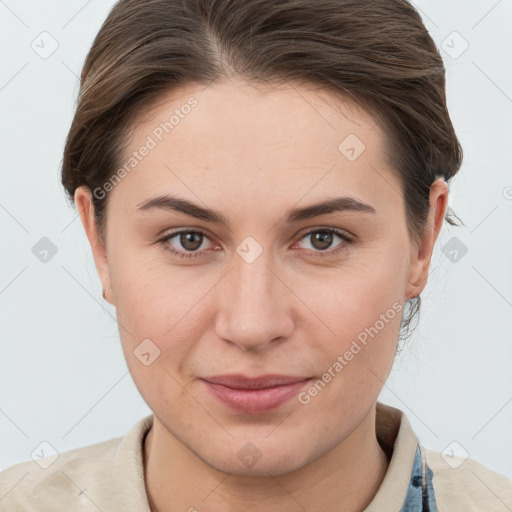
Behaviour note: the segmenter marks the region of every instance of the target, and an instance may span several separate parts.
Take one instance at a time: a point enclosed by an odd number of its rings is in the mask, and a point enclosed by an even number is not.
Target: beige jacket
[[[144,484],[143,441],[152,424],[153,414],[136,423],[125,436],[61,453],[55,458],[47,457],[20,463],[0,472],[0,512],[79,512],[150,512]],[[386,475],[367,512],[459,512],[512,512],[512,481],[470,459],[460,459],[422,448],[405,415],[400,410],[377,402],[376,438],[391,458]],[[431,497],[421,499],[421,478],[417,477],[413,487],[414,468],[419,468],[420,451],[426,461],[425,472],[430,478]],[[418,492],[419,501],[407,499],[409,492]]]

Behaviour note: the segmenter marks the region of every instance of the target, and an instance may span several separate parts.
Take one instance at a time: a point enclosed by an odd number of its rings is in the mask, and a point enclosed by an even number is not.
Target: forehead
[[[312,200],[334,191],[353,195],[364,201],[384,203],[391,200],[389,187],[400,189],[395,173],[388,163],[386,138],[372,115],[349,100],[314,86],[294,85],[271,86],[237,81],[228,81],[207,86],[195,84],[180,87],[162,96],[136,120],[121,164],[129,171],[111,195],[122,195],[127,209],[132,209],[151,194],[168,192],[188,197],[217,198],[253,205],[263,205],[262,200],[282,202],[285,197],[293,204],[306,196]]]

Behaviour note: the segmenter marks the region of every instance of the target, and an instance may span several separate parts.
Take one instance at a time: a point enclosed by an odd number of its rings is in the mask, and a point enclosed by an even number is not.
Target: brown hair
[[[252,83],[307,83],[319,85],[354,100],[377,118],[388,135],[391,162],[399,175],[405,199],[408,229],[412,239],[418,240],[424,228],[429,209],[429,190],[436,177],[443,176],[447,181],[457,173],[462,161],[462,150],[455,134],[446,106],[444,65],[440,55],[415,9],[405,0],[121,0],[116,3],[96,36],[83,66],[76,111],[65,145],[62,167],[62,184],[72,202],[76,187],[86,185],[93,191],[103,186],[115,172],[120,164],[134,120],[158,98],[175,87],[189,83],[208,84],[235,75]],[[105,239],[107,195],[99,198],[93,193],[93,204],[100,236]],[[408,313],[403,315],[402,330],[409,330],[410,321],[419,312],[420,296],[410,300]],[[452,225],[457,225],[449,208],[445,219]]]

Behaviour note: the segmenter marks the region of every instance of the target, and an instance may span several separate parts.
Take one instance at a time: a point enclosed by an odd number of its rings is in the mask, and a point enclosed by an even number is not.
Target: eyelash
[[[333,233],[343,240],[344,243],[341,243],[336,249],[332,250],[317,251],[309,252],[308,255],[317,258],[322,258],[334,255],[353,244],[354,242],[345,232],[335,228],[317,228],[306,233],[299,239],[301,240],[315,233],[322,232]],[[162,244],[163,249],[180,258],[194,258],[202,255],[202,251],[182,252],[176,250],[169,246],[168,241],[173,238],[183,233],[198,233],[208,238],[207,234],[197,228],[193,230],[182,230],[173,232],[167,235],[158,241]]]

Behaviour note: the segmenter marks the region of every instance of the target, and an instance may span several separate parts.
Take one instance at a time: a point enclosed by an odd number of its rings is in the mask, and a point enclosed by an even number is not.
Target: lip
[[[247,414],[259,414],[270,411],[279,407],[298,394],[303,386],[312,379],[307,377],[297,377],[281,375],[265,375],[253,378],[238,374],[207,377],[202,379],[211,393],[225,405],[239,412]]]

